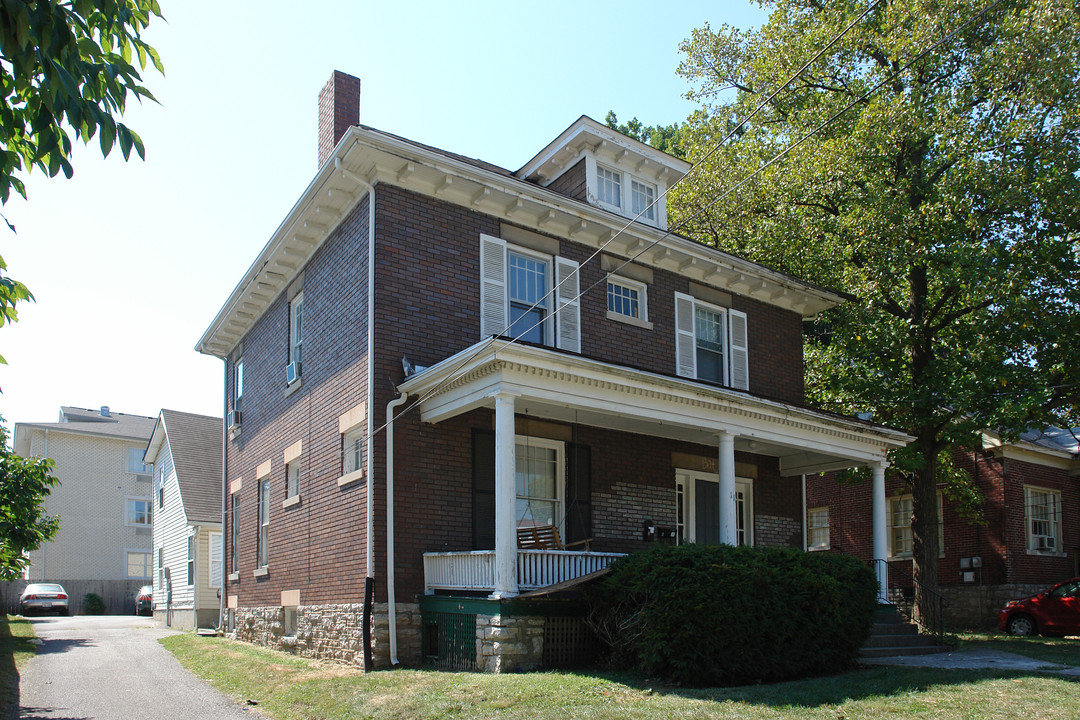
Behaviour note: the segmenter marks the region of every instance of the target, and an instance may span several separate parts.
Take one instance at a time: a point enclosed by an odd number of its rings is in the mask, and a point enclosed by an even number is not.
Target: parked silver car
[[[62,585],[50,583],[34,583],[27,586],[20,596],[19,603],[19,611],[22,615],[27,616],[33,613],[54,612],[65,616],[69,614],[69,605],[68,596]]]

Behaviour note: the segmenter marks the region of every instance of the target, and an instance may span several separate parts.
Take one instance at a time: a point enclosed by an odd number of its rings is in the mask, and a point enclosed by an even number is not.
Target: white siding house
[[[153,540],[153,604],[155,617],[172,626],[181,628],[216,627],[219,619],[222,562],[221,521],[221,475],[222,419],[162,409],[146,450],[146,461],[154,463],[153,502],[155,517]]]

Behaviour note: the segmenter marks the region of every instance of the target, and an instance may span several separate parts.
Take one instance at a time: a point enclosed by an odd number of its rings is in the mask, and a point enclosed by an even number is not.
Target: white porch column
[[[733,546],[738,544],[737,525],[737,511],[735,477],[734,442],[735,437],[732,433],[722,432],[719,436],[719,518],[720,522],[719,535],[719,542]]]
[[[491,598],[496,599],[516,596],[518,592],[518,583],[516,575],[517,539],[515,516],[516,496],[515,431],[515,398],[513,394],[501,392],[495,396],[495,587]]]
[[[887,462],[882,461],[874,464],[872,468],[872,513],[873,553],[874,563],[879,585],[878,596],[878,603],[888,603],[887,530],[887,519],[885,493],[885,469],[889,466]]]

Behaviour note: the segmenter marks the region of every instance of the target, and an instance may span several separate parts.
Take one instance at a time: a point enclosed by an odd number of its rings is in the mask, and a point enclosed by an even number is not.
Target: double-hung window
[[[257,564],[260,568],[268,566],[268,540],[269,528],[270,494],[271,483],[269,478],[260,479],[259,488],[258,527]]]
[[[147,527],[152,524],[151,505],[151,501],[147,499],[137,498],[126,498],[126,524],[130,526],[143,527]]]
[[[195,584],[195,565],[196,539],[196,535],[189,535],[187,539],[187,585],[191,586]]]
[[[1061,494],[1057,491],[1029,486],[1024,486],[1025,506],[1025,521],[1028,551],[1035,553],[1055,553],[1060,551],[1061,543]]]
[[[676,315],[676,362],[678,375],[710,382],[742,390],[749,390],[746,314],[739,311],[711,305],[681,293],[675,293]]]
[[[356,472],[363,470],[363,453],[365,436],[362,428],[355,428],[343,434],[343,460],[342,475],[346,475]]]
[[[239,572],[237,548],[239,539],[239,528],[240,504],[239,493],[233,493],[230,523],[230,567],[233,573]]]
[[[512,250],[507,252],[508,272],[509,316],[510,324],[508,335],[523,341],[539,344],[549,344],[548,339],[551,324],[546,321],[549,315],[548,306],[550,302],[549,292],[550,260],[541,258],[518,251]]]
[[[141,476],[148,476],[138,478],[146,480],[153,474],[153,465],[149,463],[144,462],[144,448],[140,447],[130,447],[128,450],[127,467],[126,468],[127,472]]]
[[[631,209],[634,216],[655,223],[656,215],[655,197],[656,193],[655,187],[635,180],[631,180],[631,193],[632,205]]]
[[[300,378],[302,365],[303,327],[303,292],[299,292],[289,303],[290,320],[289,335],[289,363],[287,367],[287,381],[291,384]]]
[[[646,287],[644,283],[613,275],[609,275],[607,282],[607,309],[609,317],[613,316],[617,319],[629,318],[643,322],[648,322]]]
[[[564,443],[557,441],[519,436],[516,441],[515,453],[516,475],[516,518],[518,527],[541,525],[553,525],[563,532],[565,481]]]
[[[580,319],[578,262],[510,245],[504,239],[480,235],[481,297],[481,337],[503,336],[537,344],[553,346],[573,352],[580,352]]]
[[[829,507],[824,507],[807,509],[807,549],[811,551],[830,549],[829,518]]]
[[[910,558],[913,554],[913,544],[911,523],[913,512],[913,498],[909,495],[892,498],[889,502],[889,556],[895,558]],[[939,557],[944,555],[943,511],[942,496],[939,492],[937,499],[938,531]]]
[[[621,173],[615,170],[598,165],[597,168],[597,191],[599,200],[605,204],[621,209],[622,203],[622,178]]]

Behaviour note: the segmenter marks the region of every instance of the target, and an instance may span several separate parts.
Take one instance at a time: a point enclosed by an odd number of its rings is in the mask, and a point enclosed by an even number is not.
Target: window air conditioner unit
[[[230,429],[241,425],[241,412],[238,410],[233,410],[228,413],[227,418],[227,425]]]
[[[300,378],[301,372],[301,362],[292,362],[287,365],[286,372],[288,384],[292,384]]]
[[[1054,536],[1036,536],[1037,544],[1037,549],[1042,550],[1054,550],[1056,546],[1056,542]]]

